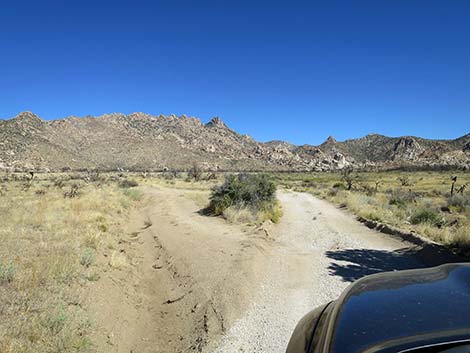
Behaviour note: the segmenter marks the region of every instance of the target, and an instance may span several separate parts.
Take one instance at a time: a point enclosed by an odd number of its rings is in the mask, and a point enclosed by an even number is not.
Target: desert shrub
[[[407,176],[406,175],[398,177],[398,181],[400,182],[401,186],[410,186],[411,182],[410,183],[410,178]]]
[[[372,196],[376,193],[376,189],[375,188],[371,186],[366,184],[361,186],[361,191],[362,191],[368,196]]]
[[[392,205],[394,205],[400,208],[406,208],[407,206],[407,201],[406,203],[403,199],[397,198],[392,198],[389,200],[389,204]]]
[[[124,189],[123,191],[124,195],[125,195],[134,201],[139,201],[143,198],[143,194],[137,189]]]
[[[70,190],[65,192],[64,195],[65,198],[75,198],[80,196],[80,190],[79,192],[80,186],[79,184],[72,184]]]
[[[83,178],[88,182],[95,182],[100,181],[102,180],[100,176],[100,172],[97,170],[88,170],[85,177]]]
[[[13,280],[15,273],[15,269],[13,265],[11,264],[4,264],[0,263],[0,284],[5,283],[9,283]]]
[[[52,312],[44,314],[41,321],[41,325],[49,331],[52,335],[56,335],[60,333],[70,319],[69,315],[66,311],[62,305]]]
[[[392,191],[389,199],[389,203],[390,205],[394,205],[400,208],[406,208],[407,204],[415,202],[417,196],[414,192],[410,191],[405,191],[398,189]]]
[[[303,180],[301,185],[304,187],[313,187],[311,188],[317,187],[316,183],[313,180],[309,179],[305,179]]]
[[[138,182],[134,180],[130,179],[123,179],[119,184],[120,187],[123,188],[129,188],[136,187],[138,186]]]
[[[217,179],[217,175],[214,173],[208,173],[206,177],[205,176],[205,180],[209,181],[211,180],[215,180]]]
[[[223,184],[213,189],[210,199],[210,203],[206,210],[209,213],[216,215],[222,215],[228,209],[232,207],[236,210],[247,208],[258,217],[270,219],[274,222],[278,221],[280,217],[279,212],[280,212],[275,195],[276,191],[276,185],[267,175],[261,174],[241,174],[237,175],[227,175]]]
[[[337,196],[338,192],[338,188],[332,188],[328,190],[327,195],[331,197],[333,197]]]
[[[345,190],[346,188],[346,187],[343,183],[339,182],[335,182],[337,183],[334,183],[332,187],[335,189],[341,189]]]
[[[436,212],[432,210],[426,209],[421,209],[416,211],[411,215],[410,220],[411,223],[417,225],[415,224],[420,224],[425,223],[440,227],[441,226],[445,225],[446,222],[444,218]]]
[[[466,195],[456,194],[457,195],[450,196],[447,200],[447,207],[452,208],[459,212],[462,212],[468,209],[470,209],[470,197]]]
[[[86,248],[82,254],[80,258],[80,264],[86,267],[88,267],[94,262],[95,258],[95,254],[94,250],[90,248]]]
[[[163,172],[161,176],[162,176],[163,179],[168,180],[172,180],[178,178],[178,172],[174,171],[166,171],[168,172]]]
[[[200,180],[202,175],[202,171],[198,164],[193,164],[193,165],[188,171],[188,179],[191,180],[199,181]]]

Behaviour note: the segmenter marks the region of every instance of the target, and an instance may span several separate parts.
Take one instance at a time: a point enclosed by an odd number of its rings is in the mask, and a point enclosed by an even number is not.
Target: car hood
[[[386,346],[386,342],[408,339],[412,337],[433,337],[452,336],[457,337],[459,333],[465,333],[469,339],[470,325],[470,264],[448,264],[433,268],[383,273],[365,277],[351,285],[342,295],[335,304],[327,334],[329,347],[326,351],[337,353],[354,353],[366,351],[376,351],[370,347]]]

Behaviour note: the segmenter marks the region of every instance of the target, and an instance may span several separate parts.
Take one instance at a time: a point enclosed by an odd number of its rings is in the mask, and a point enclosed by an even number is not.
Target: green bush
[[[222,215],[226,209],[233,207],[250,209],[254,214],[264,214],[262,218],[266,218],[270,219],[274,222],[278,221],[280,217],[279,207],[275,196],[276,190],[276,185],[267,175],[261,174],[241,174],[237,175],[230,175],[226,176],[224,183],[213,190],[210,199],[210,203],[206,211],[211,214],[216,215]]]
[[[431,210],[426,209],[422,209],[416,211],[411,215],[410,220],[411,223],[417,225],[415,224],[420,224],[425,223],[433,225],[439,227],[444,226],[446,222],[444,218],[436,212]]]

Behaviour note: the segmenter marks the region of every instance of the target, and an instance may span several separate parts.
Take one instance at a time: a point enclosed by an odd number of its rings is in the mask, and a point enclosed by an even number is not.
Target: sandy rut
[[[129,230],[130,235],[119,250],[130,259],[131,265],[119,271],[114,271],[91,289],[88,301],[98,327],[94,337],[99,351],[114,352],[283,352],[296,322],[307,312],[316,306],[333,299],[353,280],[374,272],[420,267],[424,265],[417,255],[418,250],[405,243],[367,229],[348,214],[323,201],[305,193],[278,192],[285,215],[279,224],[260,227],[229,224],[221,218],[203,216],[198,212],[201,207],[189,196],[199,192],[161,188],[146,188],[145,192],[149,199],[147,206],[138,212]]]

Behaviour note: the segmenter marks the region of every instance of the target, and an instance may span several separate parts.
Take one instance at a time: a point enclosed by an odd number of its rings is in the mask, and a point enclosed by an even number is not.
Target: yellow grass
[[[39,176],[25,189],[25,181],[3,180],[0,184],[0,284],[0,352],[10,353],[17,352],[33,353],[48,352],[84,352],[92,350],[92,342],[87,338],[92,326],[81,303],[82,294],[89,281],[97,281],[108,265],[102,257],[102,249],[116,247],[118,242],[124,235],[124,227],[128,214],[138,201],[134,194],[125,192],[114,183],[88,183],[82,180],[67,180],[66,175],[56,176]],[[80,184],[78,197],[70,198],[64,197],[74,183]],[[53,178],[65,178],[63,187],[54,186]],[[122,260],[116,255],[112,266],[122,266]]]

